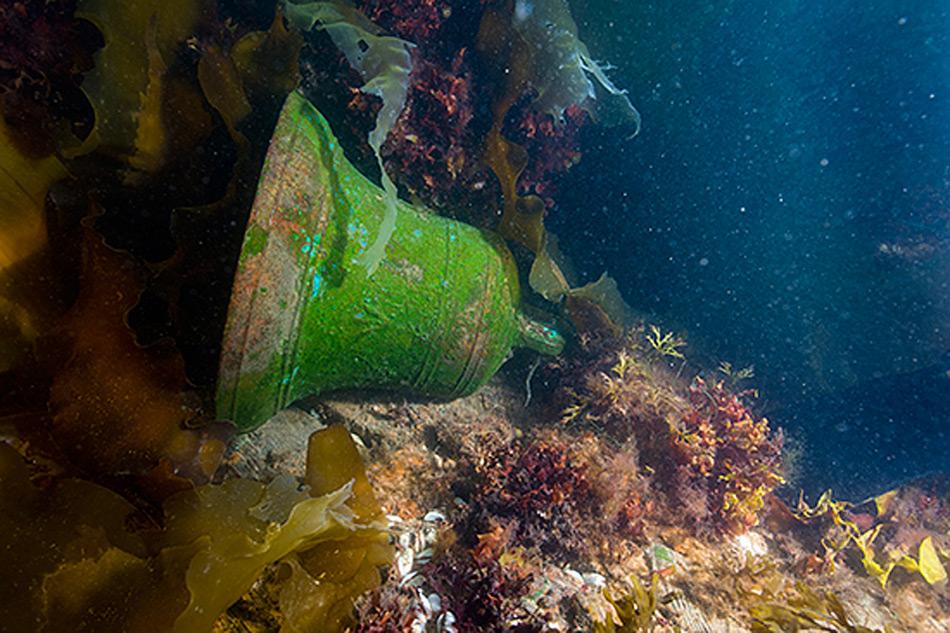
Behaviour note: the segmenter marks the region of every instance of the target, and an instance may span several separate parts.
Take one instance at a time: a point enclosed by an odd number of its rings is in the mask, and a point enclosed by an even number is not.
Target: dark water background
[[[628,89],[644,120],[641,135],[630,143],[600,128],[585,138],[586,155],[563,185],[551,228],[572,238],[563,245],[579,270],[590,278],[606,268],[616,278],[630,305],[653,320],[687,335],[692,357],[709,366],[725,359],[740,367],[754,363],[764,411],[805,445],[798,483],[811,494],[829,486],[850,498],[876,493],[911,477],[950,467],[950,235],[950,5],[944,0],[858,2],[853,0],[695,3],[574,0],[572,9],[594,57],[614,63],[613,80]]]

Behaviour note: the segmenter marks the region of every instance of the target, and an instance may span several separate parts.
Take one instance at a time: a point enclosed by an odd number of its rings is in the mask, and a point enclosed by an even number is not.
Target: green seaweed
[[[286,14],[289,22],[304,32],[316,28],[325,31],[365,81],[361,92],[379,97],[383,106],[377,115],[375,128],[369,133],[368,142],[375,155],[380,170],[386,210],[375,240],[361,256],[361,263],[371,275],[385,255],[385,248],[395,228],[397,196],[396,186],[386,172],[381,155],[381,148],[405,104],[412,64],[411,52],[414,44],[393,36],[384,35],[381,29],[350,5],[338,2],[313,2],[304,4],[286,3]]]
[[[655,325],[650,325],[650,333],[646,335],[647,340],[653,350],[662,356],[682,359],[685,357],[679,349],[686,345],[686,341],[670,332],[663,334],[659,327]]]

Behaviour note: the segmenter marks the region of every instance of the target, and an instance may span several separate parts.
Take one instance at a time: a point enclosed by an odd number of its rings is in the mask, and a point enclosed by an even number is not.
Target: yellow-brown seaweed
[[[361,592],[380,583],[379,568],[392,560],[387,535],[377,520],[380,516],[351,438],[341,426],[315,433],[311,441],[312,452],[328,459],[310,467],[308,481],[346,480],[341,486],[324,494],[301,486],[290,476],[281,476],[268,484],[244,479],[231,479],[175,494],[165,501],[163,526],[150,526],[129,502],[104,487],[76,479],[59,479],[42,488],[31,481],[30,469],[13,447],[0,443],[0,525],[6,540],[0,556],[6,582],[0,583],[0,617],[8,631],[120,630],[134,632],[209,632],[220,614],[244,595],[272,564],[282,561],[291,569],[290,578],[279,581],[283,623],[288,630],[335,631],[352,621],[352,602]]]

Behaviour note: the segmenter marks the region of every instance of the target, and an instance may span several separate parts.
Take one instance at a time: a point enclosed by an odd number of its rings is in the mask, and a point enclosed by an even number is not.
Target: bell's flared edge
[[[500,237],[468,225],[398,201],[396,225],[377,270],[369,271],[360,262],[380,229],[385,211],[384,193],[347,161],[326,120],[306,98],[295,92],[288,95],[271,140],[248,223],[233,285],[221,355],[217,392],[217,418],[234,422],[242,432],[254,430],[282,408],[301,398],[341,390],[361,389],[398,391],[418,396],[451,399],[473,393],[492,377],[516,345],[545,354],[559,354],[565,342],[556,330],[522,311],[519,281],[512,254]]]

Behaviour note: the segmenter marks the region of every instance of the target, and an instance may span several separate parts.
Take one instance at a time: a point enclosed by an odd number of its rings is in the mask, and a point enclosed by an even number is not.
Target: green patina
[[[242,261],[249,257],[257,255],[264,251],[268,240],[268,235],[266,231],[257,225],[253,225],[248,228],[245,237],[245,241],[241,257]]]

